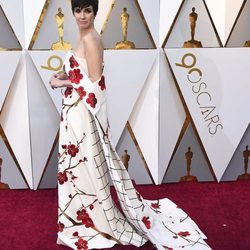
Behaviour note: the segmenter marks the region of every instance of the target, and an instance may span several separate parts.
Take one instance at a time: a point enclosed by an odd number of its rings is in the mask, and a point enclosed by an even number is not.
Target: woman
[[[102,73],[103,63],[103,49],[100,37],[94,27],[94,21],[98,8],[98,0],[72,0],[72,10],[78,26],[80,38],[77,46],[73,52],[69,52],[65,59],[65,74],[57,74],[51,77],[51,84],[52,88],[66,87],[63,97],[60,132],[58,187],[59,196],[58,235],[57,243],[76,249],[110,248],[116,244],[131,244],[140,248],[148,239],[154,244],[157,249],[174,249],[178,248],[193,249],[210,249],[203,239],[205,237],[194,222],[180,209],[168,199],[154,201],[144,200],[134,188],[126,169],[117,154],[110,141],[110,135],[106,113],[105,91],[106,87]],[[109,184],[109,175],[112,180],[118,196],[123,213],[118,210],[111,198]]]

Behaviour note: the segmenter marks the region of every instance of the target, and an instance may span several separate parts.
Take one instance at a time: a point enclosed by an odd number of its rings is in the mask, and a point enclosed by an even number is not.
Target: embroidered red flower
[[[63,183],[68,181],[68,178],[66,172],[65,171],[63,172],[59,172],[58,175],[58,181],[60,185],[65,184]]]
[[[63,232],[65,225],[63,223],[59,222],[58,225],[58,232]]]
[[[94,209],[94,205],[92,204],[89,206],[90,210],[93,210]]]
[[[74,70],[70,70],[69,73],[69,80],[73,83],[79,84],[80,80],[84,77],[83,76],[80,71],[80,69],[72,69]]]
[[[86,101],[92,108],[96,108],[95,107],[97,103],[97,100],[94,93],[89,93],[88,97]]]
[[[80,65],[78,63],[72,55],[69,59],[71,69],[72,68],[77,67]]]
[[[92,220],[89,216],[89,215],[85,209],[81,209],[83,210],[78,210],[77,213],[77,220],[81,220],[83,225],[85,225],[86,228],[94,227],[94,224]]]
[[[151,207],[155,209],[160,209],[160,204],[158,203],[151,203]]]
[[[74,237],[78,237],[78,235],[79,235],[77,231],[72,234]]]
[[[182,237],[186,237],[190,235],[191,234],[187,231],[183,231],[185,232],[179,232],[178,235]]]
[[[144,216],[142,219],[142,221],[145,225],[147,229],[150,229],[151,227],[151,223],[149,219],[149,217]]]
[[[84,240],[81,238],[80,237],[76,243],[75,241],[75,245],[76,245],[78,250],[82,250],[80,249],[87,250],[88,248],[88,241]]]
[[[102,76],[98,84],[100,87],[102,91],[106,89],[105,80],[104,76]]]
[[[86,90],[85,92],[84,87],[80,86],[79,88],[75,88],[75,89],[78,93],[81,99],[85,96],[86,96]]]
[[[69,144],[71,145],[68,145],[67,151],[68,149],[68,154],[69,154],[73,157],[77,156],[76,155],[79,151],[79,149],[73,144]]]
[[[72,95],[72,87],[67,87],[64,93],[64,95],[67,99],[67,97]]]
[[[67,147],[68,146],[64,144],[60,147],[62,147],[62,149],[66,149]]]

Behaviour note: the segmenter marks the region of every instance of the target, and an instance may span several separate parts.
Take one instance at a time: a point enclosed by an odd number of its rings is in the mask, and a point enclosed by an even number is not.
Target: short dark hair
[[[95,17],[98,11],[98,0],[71,0],[71,4],[73,15],[74,13],[74,9],[78,7],[82,9],[83,8],[85,8],[90,6],[94,7],[93,8],[94,13]]]

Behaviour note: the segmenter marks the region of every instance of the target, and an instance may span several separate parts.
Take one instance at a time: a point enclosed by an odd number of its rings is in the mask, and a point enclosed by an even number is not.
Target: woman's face
[[[77,25],[78,23],[79,28],[84,29],[88,29],[92,27],[94,22],[95,15],[94,14],[93,7],[91,6],[83,8],[77,7],[76,7],[74,11],[74,15],[76,19]]]

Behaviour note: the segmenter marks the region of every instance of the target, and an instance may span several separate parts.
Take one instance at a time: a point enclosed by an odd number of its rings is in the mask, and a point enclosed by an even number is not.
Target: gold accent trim
[[[2,138],[10,154],[16,165],[16,166],[18,169],[20,173],[23,178],[24,181],[27,186],[28,189],[32,189],[31,188],[28,183],[28,182],[25,177],[25,175],[24,175],[16,157],[14,153],[6,136],[3,129],[2,128],[1,124],[0,127],[0,138]]]
[[[113,0],[112,5],[111,3],[110,9],[107,15],[101,30],[100,33],[100,35],[102,35],[106,27],[109,20],[115,4],[115,0]]]
[[[186,117],[181,130],[178,137],[177,141],[171,156],[167,167],[162,179],[162,181],[164,180],[171,164],[174,157],[184,136],[190,123],[190,119],[187,115]]]
[[[155,185],[154,179],[153,178],[149,169],[146,161],[144,157],[141,149],[137,140],[130,124],[127,120],[126,127],[133,141],[140,156],[144,164],[146,170],[153,184]]]
[[[30,43],[28,49],[28,50],[32,50],[35,42],[36,40],[40,29],[44,18],[45,16],[50,3],[50,0],[46,0],[39,18],[35,29]]]
[[[188,120],[190,122],[193,129],[196,135],[196,138],[199,144],[204,156],[206,160],[211,173],[215,181],[219,182],[218,181],[215,174],[212,166],[205,150],[205,148],[200,137],[197,129],[190,113],[188,107],[186,103],[183,95],[180,88],[177,80],[175,76],[174,72],[168,59],[166,53],[164,49],[164,53],[167,61],[173,78],[178,92],[183,105],[184,109],[186,113],[186,120]],[[168,165],[168,167],[167,170],[169,167]],[[165,175],[163,176],[165,177]]]
[[[9,94],[13,80],[16,74],[17,69],[19,68],[19,64],[21,59],[21,54],[20,54],[17,64],[16,68],[15,69],[14,73],[10,81],[10,83],[8,89],[4,98],[4,100],[2,104],[2,107],[0,107],[0,115],[2,111],[4,106],[5,106],[5,105],[7,98],[7,97]]]
[[[12,27],[3,9],[1,5],[0,4],[0,8],[4,16],[4,17],[6,20],[12,32],[16,39],[16,40],[18,43],[20,47],[18,48],[10,48],[12,49],[8,48],[1,48],[0,51],[21,51],[22,49],[22,47],[17,36]]]
[[[38,184],[37,187],[37,189],[40,189],[40,186],[41,184],[47,169],[50,161],[54,152],[55,148],[56,147],[59,140],[59,128],[55,138],[50,152],[45,165],[44,169]]]
[[[146,30],[148,34],[150,39],[153,46],[154,47],[149,49],[156,49],[157,47],[155,43],[152,35],[148,26],[145,18],[143,14],[142,10],[138,1],[139,0],[135,0],[135,4],[137,7],[138,11],[140,15],[145,28],[146,28]]]
[[[247,2],[247,0],[244,0],[240,9],[234,23],[227,39],[225,45],[226,48],[233,32],[240,17],[245,6]]]
[[[161,47],[164,48],[166,47],[166,44],[168,40],[171,33],[172,33],[173,27],[174,27],[177,20],[179,16],[181,10],[184,4],[185,0],[183,0],[179,8],[173,21],[167,33],[166,37],[163,42]]]
[[[217,39],[219,43],[220,47],[223,47],[223,45],[217,30],[211,15],[206,3],[205,0],[203,0],[204,5],[206,9],[210,20],[213,28],[215,32]]]

